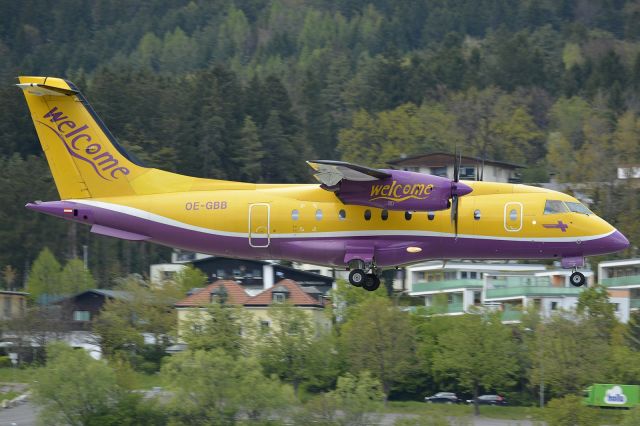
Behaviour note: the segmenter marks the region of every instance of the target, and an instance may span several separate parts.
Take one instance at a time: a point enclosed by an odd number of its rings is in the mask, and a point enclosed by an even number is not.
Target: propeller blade
[[[458,195],[454,194],[452,197],[451,214],[451,221],[454,227],[454,232],[457,239],[458,231]]]
[[[453,181],[456,182],[458,182],[459,178],[459,167],[460,165],[458,161],[458,155],[457,146],[454,151],[454,177]]]

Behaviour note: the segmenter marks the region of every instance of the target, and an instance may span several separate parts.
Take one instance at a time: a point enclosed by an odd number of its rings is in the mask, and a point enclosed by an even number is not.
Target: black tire
[[[368,291],[374,291],[378,289],[380,285],[380,280],[376,275],[372,274],[367,274],[366,278],[363,284],[363,288]]]
[[[582,287],[586,282],[586,278],[582,273],[578,272],[575,272],[571,274],[570,279],[571,284],[575,287]]]
[[[350,272],[349,277],[349,281],[353,286],[358,287],[362,287],[366,280],[366,275],[364,271],[360,269],[355,269]]]

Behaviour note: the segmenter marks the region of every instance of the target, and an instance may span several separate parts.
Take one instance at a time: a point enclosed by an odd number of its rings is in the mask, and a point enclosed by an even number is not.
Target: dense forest
[[[24,210],[26,201],[57,198],[22,96],[13,85],[16,75],[52,75],[66,77],[78,85],[122,144],[147,164],[196,176],[267,182],[309,181],[305,160],[316,158],[341,159],[379,167],[400,156],[433,151],[453,151],[455,145],[468,154],[527,165],[522,175],[526,182],[591,182],[587,189],[594,210],[618,227],[637,245],[640,235],[637,214],[640,200],[631,180],[616,180],[617,166],[640,165],[640,1],[610,0],[300,0],[192,1],[58,0],[54,6],[44,0],[0,1],[0,264],[4,286],[19,287],[32,260],[47,245],[61,258],[74,258],[87,244],[91,269],[101,286],[109,286],[112,277],[133,272],[146,274],[148,263],[167,259],[168,249],[92,236],[86,230]]]

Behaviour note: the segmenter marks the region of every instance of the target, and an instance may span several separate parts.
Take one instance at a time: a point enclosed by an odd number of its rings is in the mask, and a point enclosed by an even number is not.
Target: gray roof
[[[75,296],[89,292],[91,292],[105,296],[113,299],[126,300],[131,300],[133,295],[129,292],[116,290],[98,289],[91,289],[80,293]]]

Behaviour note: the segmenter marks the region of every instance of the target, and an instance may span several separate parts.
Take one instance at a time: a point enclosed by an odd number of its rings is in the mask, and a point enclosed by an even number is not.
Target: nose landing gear
[[[573,272],[570,277],[570,281],[573,286],[576,287],[581,287],[586,283],[586,279],[585,275],[579,272],[574,268]]]

